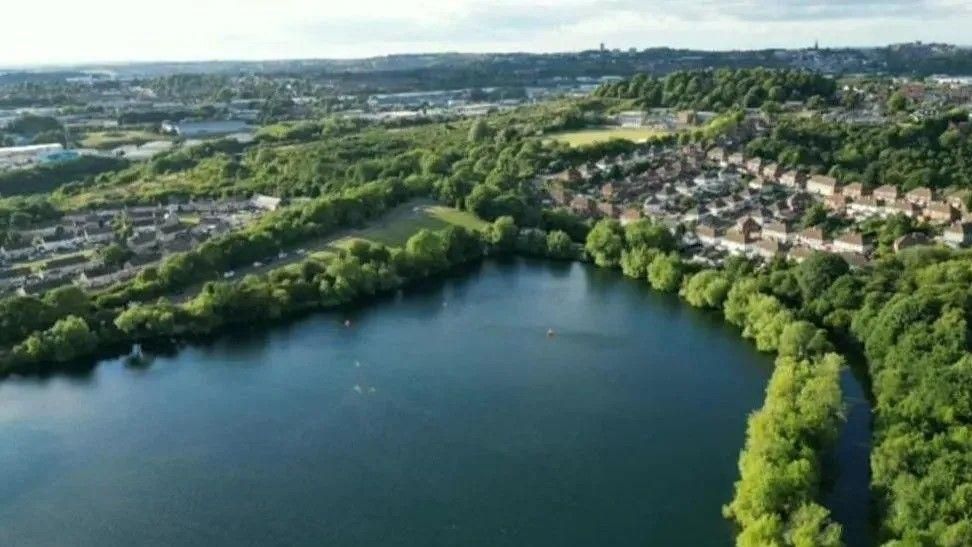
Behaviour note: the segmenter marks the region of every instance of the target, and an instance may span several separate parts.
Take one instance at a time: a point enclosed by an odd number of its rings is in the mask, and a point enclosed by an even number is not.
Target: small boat
[[[555,331],[551,328],[547,330],[547,337],[552,337],[556,336],[556,335]]]
[[[142,360],[144,357],[144,353],[141,344],[134,344],[130,353],[129,357],[134,360]]]
[[[351,320],[350,319],[346,319],[344,322],[344,326],[350,328],[352,324]]]

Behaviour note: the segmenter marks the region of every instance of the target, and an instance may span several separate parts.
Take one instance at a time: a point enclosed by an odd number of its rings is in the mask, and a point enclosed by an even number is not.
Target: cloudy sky
[[[174,0],[135,2],[128,0],[5,0],[0,28],[0,66],[138,60],[180,60],[357,57],[406,52],[455,51],[561,51],[594,48],[601,42],[619,48],[663,46],[721,49],[806,46],[818,39],[822,46],[878,45],[916,40],[971,44],[967,29],[972,28],[972,0],[228,0]]]

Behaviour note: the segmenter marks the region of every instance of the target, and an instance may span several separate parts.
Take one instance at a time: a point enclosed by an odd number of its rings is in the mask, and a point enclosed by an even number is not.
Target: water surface
[[[748,413],[760,405],[772,363],[716,318],[612,273],[581,266],[519,261],[509,264],[488,263],[471,274],[380,302],[354,313],[352,328],[343,327],[344,314],[324,314],[256,333],[241,333],[157,359],[147,368],[132,368],[120,360],[106,361],[84,376],[8,380],[0,386],[0,545],[482,545],[730,545],[731,533],[719,510],[730,498]]]

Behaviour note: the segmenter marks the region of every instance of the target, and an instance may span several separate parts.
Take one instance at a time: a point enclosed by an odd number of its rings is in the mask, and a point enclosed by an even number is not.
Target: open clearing
[[[142,144],[153,141],[162,140],[167,140],[167,137],[147,131],[135,130],[109,130],[89,133],[85,135],[81,142],[81,146],[85,148],[104,149],[110,149],[129,144]]]
[[[665,132],[657,129],[644,127],[607,127],[603,128],[590,129],[552,134],[551,139],[566,143],[574,147],[594,144],[611,140],[629,140],[635,142],[644,141],[652,137],[665,134]]]
[[[478,230],[483,228],[488,224],[471,213],[440,205],[412,201],[396,208],[376,222],[363,229],[352,230],[343,237],[333,242],[332,245],[343,246],[355,239],[366,240],[390,246],[401,246],[413,235],[421,229],[437,230],[452,225]]]

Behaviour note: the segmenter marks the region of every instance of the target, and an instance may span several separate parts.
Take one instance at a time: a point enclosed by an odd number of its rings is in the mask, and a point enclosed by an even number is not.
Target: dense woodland
[[[958,111],[917,123],[874,126],[844,124],[824,121],[818,118],[781,118],[768,135],[749,142],[745,150],[751,155],[778,162],[791,168],[806,168],[819,172],[827,172],[846,182],[858,181],[870,186],[889,184],[908,190],[921,186],[943,189],[949,187],[972,188],[972,142],[968,129],[968,113]]]
[[[812,101],[822,104],[835,102],[836,80],[815,73],[793,70],[774,70],[758,69],[677,71],[657,79],[647,74],[640,74],[622,81],[601,86],[594,94],[599,97],[634,100],[635,105],[642,108],[667,107],[717,111],[733,107],[762,107],[766,102],[779,103],[790,101]]]

